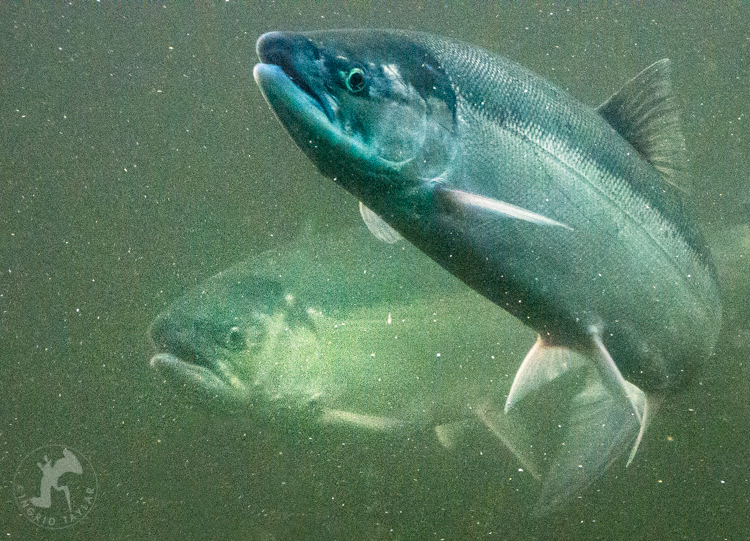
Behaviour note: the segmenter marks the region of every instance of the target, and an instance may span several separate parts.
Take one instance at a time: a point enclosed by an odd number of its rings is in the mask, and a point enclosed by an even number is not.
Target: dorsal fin
[[[684,192],[691,192],[690,180],[686,170],[687,153],[685,147],[685,140],[681,130],[679,116],[671,80],[671,61],[665,58],[654,63],[625,84],[618,92],[596,109],[598,113],[648,161],[659,171],[665,182]]]

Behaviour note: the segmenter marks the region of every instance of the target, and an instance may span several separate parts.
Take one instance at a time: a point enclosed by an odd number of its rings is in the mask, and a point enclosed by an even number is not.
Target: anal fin
[[[318,422],[327,425],[334,425],[349,426],[377,432],[385,432],[401,428],[406,424],[400,419],[378,416],[362,414],[349,411],[324,408]]]

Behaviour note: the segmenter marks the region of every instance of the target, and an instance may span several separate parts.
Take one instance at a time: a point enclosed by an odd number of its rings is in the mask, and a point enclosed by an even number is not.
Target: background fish
[[[632,461],[651,415],[662,398],[680,388],[693,372],[712,353],[721,322],[721,307],[710,253],[685,207],[684,145],[671,87],[669,60],[652,64],[597,109],[589,108],[523,67],[486,51],[426,34],[395,31],[354,30],[305,34],[272,32],[259,38],[255,78],[282,125],[320,170],[362,200],[361,213],[375,236],[390,242],[405,237],[457,277],[535,330],[540,336],[519,369],[506,404],[506,411],[568,371],[572,358],[583,358],[594,368],[612,400],[629,406],[636,423],[609,425],[608,445],[590,445],[582,457],[573,453],[546,477],[541,507],[553,505],[597,476],[629,447]],[[570,416],[579,447],[596,425],[584,416]]]
[[[307,234],[294,244],[255,257],[218,274],[178,300],[154,320],[148,332],[156,350],[150,364],[163,374],[207,398],[247,407],[256,418],[289,410],[313,423],[336,423],[357,425],[369,430],[424,429],[473,416],[471,409],[486,403],[503,404],[510,384],[504,352],[528,349],[529,331],[435,265],[419,251],[405,244],[384,249],[363,227],[341,239]],[[487,344],[486,336],[498,329],[506,336],[501,343]],[[487,311],[486,323],[478,325],[471,316],[477,308]]]
[[[509,415],[502,414],[518,353],[528,348],[534,336],[520,323],[431,262],[415,248],[404,244],[382,248],[364,228],[347,235],[345,240],[307,235],[296,244],[255,257],[215,276],[181,298],[153,322],[148,333],[156,351],[149,363],[185,395],[197,395],[203,404],[243,411],[255,422],[282,432],[303,424],[313,430],[331,427],[402,436],[432,430],[436,444],[478,455],[471,447],[479,439],[494,439],[493,451],[510,463],[509,451],[515,454],[526,470],[537,478],[559,467],[561,449],[580,456],[578,423],[569,423],[568,418],[582,416],[596,423],[632,431],[628,407],[613,400],[583,357],[569,356],[569,370],[532,401],[524,402]],[[588,430],[585,441],[607,446],[608,431]],[[502,340],[487,340],[499,332]],[[484,314],[480,322],[475,315],[477,310]]]

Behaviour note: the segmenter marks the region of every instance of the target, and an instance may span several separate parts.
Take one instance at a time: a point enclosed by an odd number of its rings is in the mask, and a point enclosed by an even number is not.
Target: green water
[[[163,6],[105,2],[73,6],[0,3],[0,453],[0,534],[7,539],[608,539],[745,539],[750,537],[750,301],[750,9],[740,6],[689,10],[683,5],[572,7],[540,4],[440,3],[332,2],[318,3],[206,2]],[[274,119],[252,80],[255,39],[266,30],[378,26],[425,30],[481,45],[522,63],[594,106],[646,66],[665,55],[672,59],[692,165],[699,216],[720,256],[727,318],[715,355],[692,387],[666,404],[650,427],[637,458],[627,470],[614,469],[562,513],[544,522],[525,513],[534,500],[533,483],[497,478],[514,467],[441,454],[427,436],[395,441],[353,437],[321,442],[295,432],[261,429],[240,413],[216,418],[161,384],[147,366],[146,328],[154,316],[188,287],[252,254],[296,238],[306,223],[336,231],[359,222],[356,201],[315,172]],[[40,529],[28,522],[15,507],[12,485],[15,472],[27,454],[45,444],[69,445],[87,455],[98,476],[98,501],[84,521],[60,533]]]

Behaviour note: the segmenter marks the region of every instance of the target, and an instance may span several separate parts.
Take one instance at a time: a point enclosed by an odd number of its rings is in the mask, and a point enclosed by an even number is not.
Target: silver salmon
[[[319,170],[360,199],[360,213],[375,235],[389,243],[404,237],[452,274],[535,330],[539,338],[519,367],[503,411],[508,412],[564,374],[582,358],[594,368],[612,400],[628,405],[633,422],[601,428],[584,419],[570,419],[578,439],[605,429],[609,443],[565,459],[545,475],[542,507],[554,506],[582,488],[628,450],[629,465],[658,404],[689,381],[691,374],[711,356],[721,324],[721,304],[711,255],[689,212],[687,161],[670,77],[671,63],[667,58],[650,65],[598,108],[589,107],[518,64],[481,49],[428,34],[385,30],[353,30],[309,33],[271,32],[258,39],[255,80],[282,125]]]

